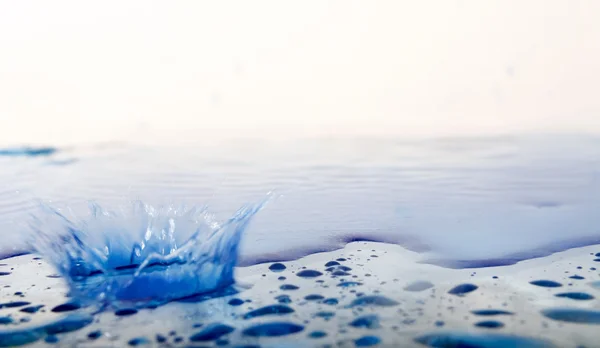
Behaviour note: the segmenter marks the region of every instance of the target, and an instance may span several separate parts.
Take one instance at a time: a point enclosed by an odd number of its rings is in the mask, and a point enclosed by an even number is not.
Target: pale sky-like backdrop
[[[114,141],[163,141],[167,139],[190,139],[224,135],[344,135],[385,134],[399,136],[475,135],[520,132],[600,132],[600,1],[527,0],[477,1],[279,1],[103,1],[0,1],[0,145],[65,144]]]

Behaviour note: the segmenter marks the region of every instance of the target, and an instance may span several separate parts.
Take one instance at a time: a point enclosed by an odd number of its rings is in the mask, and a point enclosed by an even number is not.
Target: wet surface
[[[35,260],[32,254],[5,260],[3,268],[13,268],[12,274],[1,279],[0,345],[111,347],[135,346],[178,347],[208,346],[301,347],[366,347],[370,346],[445,347],[464,346],[475,347],[593,347],[597,345],[597,327],[600,323],[600,314],[596,297],[600,290],[591,285],[600,281],[600,273],[593,266],[597,246],[574,249],[545,258],[525,261],[513,266],[472,270],[454,270],[418,263],[418,254],[393,245],[357,241],[340,250],[311,255],[301,259],[283,263],[286,268],[278,272],[270,272],[271,263],[236,269],[237,293],[224,292],[217,296],[205,296],[202,302],[175,302],[152,308],[121,308],[115,311],[105,308],[73,305],[75,301],[66,297],[68,289],[62,278],[47,278],[55,271],[42,260]],[[281,289],[281,275],[294,280],[295,291]],[[535,286],[530,283],[541,279],[564,284],[560,287]],[[325,268],[343,266],[349,276],[336,276]],[[323,273],[318,277],[297,276],[303,269]],[[585,278],[576,282],[571,278],[576,273]],[[355,286],[337,286],[353,281]],[[583,294],[596,295],[587,300]],[[55,312],[56,307],[69,310]]]

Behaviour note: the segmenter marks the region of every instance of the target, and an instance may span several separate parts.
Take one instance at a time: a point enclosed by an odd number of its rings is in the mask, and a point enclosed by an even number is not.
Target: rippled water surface
[[[114,346],[147,344],[168,346],[246,344],[264,346],[367,346],[397,344],[439,347],[500,347],[593,346],[598,313],[600,250],[593,246],[600,243],[598,206],[600,189],[600,138],[580,135],[534,135],[513,137],[421,139],[377,138],[313,138],[278,140],[240,139],[233,141],[196,142],[192,145],[145,146],[126,144],[109,144],[63,148],[13,148],[0,150],[0,250],[5,257],[37,249],[43,260],[26,255],[6,259],[0,269],[1,300],[0,347],[26,343],[53,344],[53,340],[78,345]],[[74,290],[77,276],[103,276],[101,297],[104,307],[88,306]],[[202,229],[200,246],[227,252],[170,255]],[[135,290],[134,301],[114,306],[105,296],[119,297],[117,289],[149,288],[146,299]],[[44,206],[63,217],[73,216],[57,226],[44,219]],[[231,234],[218,234],[237,215],[243,226]],[[263,200],[269,192],[269,204],[261,209],[238,210]],[[117,212],[137,201],[143,209],[124,215]],[[173,295],[160,300],[178,301],[159,308],[160,288]],[[236,236],[210,244],[206,236]],[[202,260],[191,273],[184,267],[191,260]],[[90,200],[103,208],[100,212],[88,208]],[[180,275],[197,283],[171,281]],[[234,285],[232,266],[240,265]],[[47,242],[36,249],[36,236]],[[39,233],[31,235],[32,220]]]
[[[274,204],[260,214],[244,236],[242,263],[297,257],[312,251],[333,249],[350,240],[364,239],[399,243],[409,249],[427,253],[426,258],[451,266],[478,263],[502,264],[575,246],[596,243],[600,238],[597,228],[599,217],[596,213],[600,199],[600,137],[559,135],[486,138],[404,139],[302,139],[271,141],[253,139],[207,143],[201,145],[148,147],[113,144],[64,149],[42,156],[0,156],[0,214],[4,231],[11,235],[20,228],[18,222],[27,210],[36,206],[36,198],[87,210],[87,201],[93,200],[109,208],[137,198],[151,204],[187,204],[191,206],[208,205],[217,216],[224,219],[245,203],[254,202],[270,190],[279,196]],[[7,242],[1,245],[5,251],[11,244]]]

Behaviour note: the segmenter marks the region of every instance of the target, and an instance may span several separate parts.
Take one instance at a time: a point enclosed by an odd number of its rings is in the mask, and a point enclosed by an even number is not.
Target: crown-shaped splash
[[[160,303],[201,293],[210,292],[234,283],[234,268],[236,264],[241,237],[251,220],[266,204],[269,196],[258,204],[244,206],[225,222],[217,222],[207,208],[165,206],[156,208],[138,201],[115,210],[106,210],[95,204],[90,204],[88,214],[78,215],[67,208],[63,209],[42,205],[43,213],[34,215],[31,224],[30,246],[54,266],[67,281],[73,296],[82,301],[99,301],[104,304],[117,305],[125,303],[139,305]]]

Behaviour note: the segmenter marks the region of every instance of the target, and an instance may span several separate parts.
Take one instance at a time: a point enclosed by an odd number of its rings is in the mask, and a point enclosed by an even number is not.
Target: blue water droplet
[[[548,280],[534,280],[536,281],[532,281],[529,283],[536,286],[553,288],[558,287],[562,287],[562,284],[559,283],[554,281]]]
[[[44,341],[51,344],[57,343],[59,342],[59,338],[57,336],[53,335],[47,335]]]
[[[43,305],[33,305],[35,306],[31,306],[23,308],[20,311],[22,312],[31,314],[36,313],[42,308],[45,306]]]
[[[589,294],[581,292],[569,292],[567,293],[560,293],[555,295],[556,297],[573,299],[574,300],[591,300],[595,298],[595,297]]]
[[[335,316],[335,314],[334,312],[324,311],[320,311],[315,314],[315,317],[319,317],[328,320],[333,317]]]
[[[93,340],[95,340],[101,337],[102,335],[102,331],[100,330],[96,330],[91,332],[87,334],[88,339]]]
[[[445,322],[440,320],[437,321],[433,324],[438,327],[441,327],[445,325]]]
[[[0,309],[5,308],[11,308],[27,306],[31,304],[30,302],[22,301],[14,301],[12,302],[0,303]]]
[[[348,307],[365,306],[380,306],[385,307],[398,305],[399,303],[393,300],[383,296],[377,295],[371,295],[367,296],[364,296],[354,299]]]
[[[136,314],[138,311],[134,308],[125,308],[115,311],[115,315],[120,316],[127,316]]]
[[[201,341],[210,341],[218,339],[234,331],[236,329],[225,324],[215,323],[207,325],[204,329],[190,337],[190,340],[194,342]]]
[[[291,303],[292,301],[288,295],[280,295],[274,298],[280,303],[285,304]]]
[[[330,274],[333,276],[337,276],[341,277],[345,276],[349,276],[352,274],[339,270],[337,271],[335,271]]]
[[[449,295],[450,294],[461,296],[476,290],[479,287],[473,284],[465,283],[466,284],[461,284],[455,287],[448,291]]]
[[[328,336],[326,335],[328,334],[323,331],[314,331],[307,335],[311,338],[316,339],[322,338]]]
[[[479,310],[474,310],[470,311],[475,315],[482,316],[490,316],[507,315],[511,315],[515,314],[513,312],[497,309],[481,309]]]
[[[501,322],[493,320],[489,320],[488,321],[484,321],[476,322],[474,325],[477,327],[490,328],[500,328],[504,327],[504,324]]]
[[[81,308],[80,304],[79,304],[75,302],[68,302],[63,304],[62,304],[52,308],[52,312],[58,313],[72,311],[76,310]]]
[[[270,270],[273,272],[281,272],[285,270],[286,268],[286,266],[284,264],[280,263],[273,263],[273,264],[269,266],[269,270]]]
[[[329,305],[336,305],[340,302],[335,298],[329,298],[324,300],[323,299],[323,303]]]
[[[228,301],[228,304],[232,306],[239,306],[243,304],[244,302],[243,300],[236,298],[235,298]]]
[[[249,312],[243,316],[243,319],[251,319],[257,317],[268,315],[282,315],[292,313],[295,311],[293,309],[287,306],[283,305],[269,305]]]
[[[304,299],[308,301],[316,301],[323,300],[324,298],[324,296],[316,294],[311,294],[304,297]]]
[[[352,287],[360,286],[363,284],[359,282],[350,281],[346,281],[348,282],[343,282],[338,284],[337,286],[340,287],[345,287],[343,288]]]
[[[326,263],[325,266],[326,267],[331,267],[335,266],[340,265],[340,263],[336,261],[330,261]]]
[[[405,292],[406,291],[413,292],[418,292],[426,290],[431,288],[434,286],[431,282],[427,281],[416,281],[404,287]]]
[[[243,330],[243,334],[247,336],[258,337],[275,337],[293,334],[304,330],[303,326],[297,324],[286,322],[269,322],[271,323],[266,323],[255,325]]]
[[[509,335],[502,334],[482,333],[452,332],[437,332],[428,334],[415,338],[415,341],[429,347],[461,347],[494,348],[508,347],[531,348],[544,348],[555,347],[549,341],[532,338]]]
[[[379,327],[380,326],[379,321],[379,317],[376,315],[366,315],[357,318],[350,323],[349,325],[353,327],[362,328],[374,329]]]
[[[0,325],[7,325],[13,323],[14,320],[9,316],[2,316],[4,317],[0,317]]]
[[[323,275],[324,274],[320,272],[315,270],[303,270],[295,274],[299,277],[308,278],[313,278],[318,277]]]
[[[570,279],[581,280],[586,279],[582,276],[576,275],[572,275],[574,276],[569,277]]]
[[[292,290],[296,290],[300,288],[299,287],[291,284],[283,284],[285,285],[281,285],[280,288],[282,290],[288,291]]]
[[[134,338],[128,341],[128,345],[133,346],[137,346],[149,344],[150,342],[147,338],[141,337],[136,337],[138,338]]]
[[[381,341],[378,337],[374,336],[364,336],[360,338],[355,340],[355,346],[360,347],[366,347],[378,345]]]
[[[591,324],[600,325],[600,311],[588,309],[568,308],[552,308],[550,309],[546,309],[541,311],[542,314],[548,318],[558,321],[574,323],[585,324]]]
[[[11,274],[11,272],[0,272],[0,276],[7,276]]]

